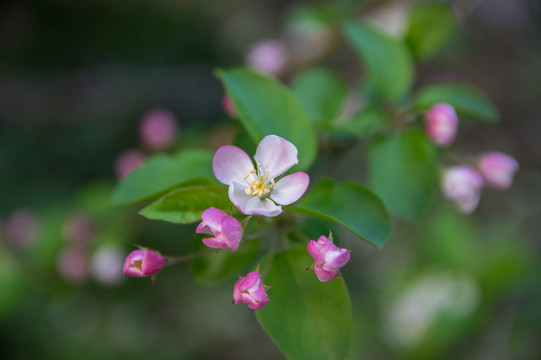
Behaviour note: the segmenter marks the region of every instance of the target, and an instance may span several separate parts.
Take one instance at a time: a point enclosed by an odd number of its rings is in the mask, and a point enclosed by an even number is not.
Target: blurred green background
[[[192,246],[194,227],[152,222],[137,215],[137,208],[116,208],[109,203],[115,182],[114,161],[125,149],[139,148],[138,125],[143,115],[152,108],[166,108],[176,115],[180,129],[176,147],[216,149],[219,145],[231,142],[239,124],[226,118],[220,102],[224,91],[213,73],[215,68],[242,65],[249,45],[262,38],[288,38],[307,8],[322,18],[344,15],[386,19],[390,28],[396,27],[412,1],[259,1],[237,0],[30,1],[6,0],[0,3],[0,285],[0,335],[2,359],[250,359],[283,359],[246,307],[231,305],[233,279],[209,288],[195,282],[185,264],[163,270],[153,287],[148,279],[123,279],[114,269],[135,243],[161,250],[164,254],[186,254]],[[514,155],[522,166],[509,191],[484,190],[479,209],[471,216],[461,215],[440,196],[417,225],[395,220],[392,237],[382,251],[349,239],[344,230],[344,241],[353,251],[351,262],[343,271],[352,297],[355,333],[350,359],[541,359],[541,289],[539,285],[541,166],[540,118],[541,2],[537,0],[456,1],[450,1],[458,22],[457,30],[437,57],[418,65],[416,86],[442,80],[462,80],[486,90],[502,114],[499,124],[462,123],[455,146],[472,153],[495,149]],[[360,71],[359,61],[337,35],[331,52],[318,58],[316,63],[336,69],[352,87]],[[358,177],[359,154],[353,154],[337,167],[339,180]]]

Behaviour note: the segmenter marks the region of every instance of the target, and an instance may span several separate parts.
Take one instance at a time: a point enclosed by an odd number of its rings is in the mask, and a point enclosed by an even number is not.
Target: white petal
[[[233,182],[230,186],[228,191],[229,197],[233,204],[244,214],[249,215],[246,211],[246,203],[254,196],[245,194],[245,190],[249,185],[237,182]]]
[[[245,214],[250,215],[259,215],[263,216],[272,217],[279,215],[282,211],[281,206],[277,206],[275,203],[268,199],[263,199],[263,200],[256,196],[253,196],[246,204],[246,210]]]
[[[263,170],[268,170],[270,178],[275,178],[282,174],[298,162],[297,154],[298,154],[297,148],[290,142],[282,138],[275,135],[269,135],[262,139],[258,146],[254,158],[256,162],[261,164]]]
[[[233,181],[242,181],[243,179],[249,171],[254,169],[252,161],[246,153],[238,147],[230,145],[226,145],[219,148],[216,152],[213,161],[213,172],[217,179],[222,183],[226,185],[231,185]]]
[[[297,172],[287,176],[278,181],[274,186],[270,196],[272,200],[281,205],[288,205],[294,203],[302,197],[306,191],[309,185],[309,177],[306,173],[302,172]]]

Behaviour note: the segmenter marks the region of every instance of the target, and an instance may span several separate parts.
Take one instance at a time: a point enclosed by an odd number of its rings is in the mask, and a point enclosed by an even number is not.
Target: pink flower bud
[[[235,119],[237,118],[237,114],[235,109],[231,100],[227,94],[224,94],[222,98],[222,106],[225,112],[230,118]]]
[[[144,154],[140,150],[131,149],[125,151],[118,155],[115,161],[115,172],[117,179],[121,179],[125,177],[134,170],[139,167],[142,166],[146,158]]]
[[[315,259],[316,263],[314,270],[319,280],[323,282],[329,282],[338,276],[339,269],[345,265],[349,261],[350,253],[347,249],[343,248],[341,249],[336,246],[325,236],[320,236],[317,242],[311,239],[306,247],[311,256]]]
[[[458,119],[454,109],[450,104],[440,103],[431,107],[431,108],[426,114],[426,130],[429,136],[437,145],[444,146],[449,146],[454,140],[457,133],[458,123]]]
[[[498,152],[488,152],[481,155],[478,162],[478,166],[481,173],[484,177],[488,186],[499,189],[506,189],[510,187],[512,183],[515,174],[519,168],[518,162],[512,157],[506,154]]]
[[[136,250],[129,254],[124,263],[123,271],[125,275],[135,277],[144,277],[158,273],[164,266],[166,261],[164,257],[150,250],[144,249],[142,250]]]
[[[148,112],[144,115],[139,127],[139,135],[142,145],[147,148],[153,150],[162,150],[168,148],[175,140],[178,130],[177,122],[175,117],[168,109],[155,109]]]
[[[242,302],[247,304],[249,308],[256,310],[261,308],[267,304],[269,300],[265,287],[262,282],[261,275],[259,272],[251,272],[245,277],[241,277],[236,283],[234,287],[233,297],[236,305]]]
[[[474,211],[478,205],[481,191],[484,185],[483,179],[480,173],[472,167],[468,165],[462,165],[449,168],[444,172],[442,184],[442,189],[445,196],[455,202],[462,213],[470,213]]]
[[[261,72],[274,76],[280,75],[284,70],[287,60],[287,53],[284,44],[280,41],[268,39],[264,39],[253,44],[248,51],[246,61],[249,66]]]
[[[233,251],[236,251],[243,235],[243,228],[239,221],[233,217],[228,215],[224,212],[216,208],[212,207],[202,212],[202,221],[198,226],[195,233],[204,234],[209,234],[215,236],[212,238],[203,238],[202,240],[205,245],[211,248],[216,248],[220,249],[225,248],[229,248]]]

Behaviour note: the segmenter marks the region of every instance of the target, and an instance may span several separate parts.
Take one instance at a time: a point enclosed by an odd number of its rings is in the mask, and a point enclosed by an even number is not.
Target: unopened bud
[[[477,208],[479,201],[481,191],[484,185],[483,179],[480,173],[472,167],[468,165],[461,165],[448,168],[443,175],[442,188],[444,195],[455,202],[461,212],[466,213],[471,213]]]
[[[148,249],[142,249],[134,251],[128,255],[124,263],[123,271],[125,275],[135,277],[146,277],[157,273],[162,270],[166,262],[164,257]]]
[[[139,135],[142,145],[147,148],[153,150],[162,150],[167,148],[172,145],[176,138],[178,131],[178,125],[175,117],[168,109],[154,109],[144,115],[139,128]]]
[[[430,138],[439,146],[449,146],[454,140],[457,134],[458,120],[455,110],[450,104],[440,103],[431,107],[430,109],[426,114],[426,130]]]
[[[481,155],[478,162],[478,166],[481,173],[485,179],[488,186],[499,189],[506,189],[510,187],[512,183],[515,174],[519,168],[518,162],[512,157],[506,154],[498,152],[488,152]]]
[[[325,236],[320,236],[319,241],[310,240],[307,246],[307,250],[316,262],[314,270],[319,280],[323,282],[329,282],[338,276],[338,270],[348,263],[350,256],[349,250],[343,248],[341,249],[336,246]]]
[[[233,296],[235,304],[246,303],[248,307],[254,310],[259,309],[268,304],[269,300],[266,290],[261,278],[261,274],[258,272],[251,272],[246,277],[242,277],[235,283]]]

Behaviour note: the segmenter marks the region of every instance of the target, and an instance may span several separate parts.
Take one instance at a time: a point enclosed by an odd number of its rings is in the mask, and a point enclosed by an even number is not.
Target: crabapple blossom
[[[481,155],[478,161],[478,168],[485,179],[488,186],[499,189],[506,189],[510,187],[512,183],[515,174],[519,168],[518,162],[512,157],[506,154],[499,152],[488,152]]]
[[[158,273],[164,266],[166,262],[166,259],[160,255],[148,249],[140,249],[132,252],[128,255],[124,263],[123,269],[124,275],[135,277],[146,277]]]
[[[299,200],[305,192],[309,184],[309,176],[303,172],[297,172],[286,176],[276,181],[274,180],[298,162],[296,147],[288,141],[275,135],[267,135],[259,144],[254,158],[257,164],[256,169],[247,154],[238,147],[230,145],[222,146],[217,150],[213,160],[213,171],[217,179],[224,184],[229,186],[229,198],[240,211],[247,215],[260,215],[270,217],[276,216],[282,212],[281,205],[289,205]]]
[[[246,303],[248,307],[254,310],[260,309],[269,302],[269,298],[267,294],[261,278],[261,274],[258,272],[251,272],[245,277],[240,277],[234,287],[233,297],[235,304]]]
[[[454,140],[457,134],[458,120],[455,110],[451,105],[444,103],[440,103],[431,107],[427,113],[425,118],[426,122],[426,129],[429,136],[438,146],[449,146]]]
[[[318,241],[310,240],[307,246],[307,250],[316,262],[314,270],[319,280],[323,282],[329,282],[338,276],[339,269],[345,265],[349,261],[350,255],[350,251],[344,248],[341,249],[336,246],[325,236],[320,236]]]
[[[209,238],[203,238],[202,240],[205,245],[212,248],[229,248],[233,251],[236,251],[243,235],[243,228],[240,222],[235,218],[216,208],[212,207],[202,212],[202,222],[197,226],[196,233],[213,235],[215,237]]]
[[[442,184],[442,189],[445,196],[455,202],[461,212],[466,213],[470,213],[474,211],[478,205],[481,191],[484,185],[483,177],[481,175],[476,169],[468,165],[461,165],[457,166],[451,167],[444,172]]]

